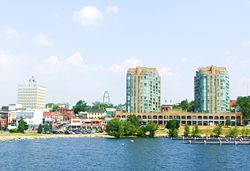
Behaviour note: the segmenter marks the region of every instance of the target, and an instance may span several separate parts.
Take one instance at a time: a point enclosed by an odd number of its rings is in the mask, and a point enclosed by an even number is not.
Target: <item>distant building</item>
[[[34,129],[38,128],[39,124],[42,124],[43,122],[43,111],[41,110],[18,110],[16,111],[10,111],[8,114],[8,121],[10,126],[18,126],[18,121],[22,118],[23,118],[25,122],[29,125],[29,129]]]
[[[7,128],[8,124],[8,112],[4,111],[0,111],[0,130]]]
[[[230,111],[232,112],[236,112],[237,110],[236,111],[237,105],[237,100],[230,100]]]
[[[160,112],[161,96],[161,79],[159,74],[156,68],[138,67],[136,68],[132,68],[128,69],[127,75],[126,96],[126,111],[129,113],[137,113],[156,112]]]
[[[162,104],[161,107],[161,112],[164,112],[169,111],[173,109],[173,106],[177,105],[173,102],[172,101],[168,102],[166,100],[165,104]]]
[[[195,112],[214,113],[226,113],[230,111],[230,106],[229,101],[230,103],[229,94],[229,79],[228,72],[225,67],[221,67],[211,66],[208,67],[200,68],[199,67],[197,72],[196,70],[196,75],[194,78],[194,84],[195,106]]]
[[[88,119],[98,119],[105,118],[107,115],[106,111],[91,111],[87,112],[79,112],[79,116],[81,116],[81,118]]]
[[[116,109],[114,108],[106,108],[106,112],[108,116],[113,117],[115,115]]]
[[[19,85],[18,88],[17,99],[17,103],[22,105],[23,108],[30,109],[44,109],[46,104],[46,88],[43,86],[37,85],[33,77],[29,80],[29,84],[27,85]]]

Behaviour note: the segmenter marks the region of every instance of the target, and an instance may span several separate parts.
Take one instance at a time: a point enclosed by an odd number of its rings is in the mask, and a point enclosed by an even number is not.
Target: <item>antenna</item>
[[[36,85],[36,81],[34,76],[32,76],[29,80],[29,86],[33,86]]]

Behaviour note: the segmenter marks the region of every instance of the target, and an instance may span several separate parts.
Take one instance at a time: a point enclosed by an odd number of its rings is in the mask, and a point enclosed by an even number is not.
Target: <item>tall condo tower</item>
[[[38,85],[37,85],[34,77],[32,76],[29,80],[29,84],[25,85],[18,85],[17,99],[17,103],[22,105],[23,108],[30,109],[44,109],[46,104],[46,89],[44,86]]]
[[[156,112],[160,112],[161,96],[161,79],[159,74],[156,68],[138,67],[134,68],[132,68],[128,69],[126,83],[126,109],[128,113],[141,113]]]
[[[200,68],[199,67],[197,72],[196,70],[196,75],[194,78],[194,82],[195,108],[195,112],[214,113],[225,113],[229,112],[230,108],[229,86],[229,79],[228,72],[225,67],[207,66],[209,67]]]

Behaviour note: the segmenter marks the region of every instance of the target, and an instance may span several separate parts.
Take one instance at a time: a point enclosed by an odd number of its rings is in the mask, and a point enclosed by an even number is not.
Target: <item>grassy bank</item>
[[[211,136],[213,133],[213,129],[217,126],[199,126],[200,134],[200,136],[204,137],[207,136]],[[168,129],[164,128],[166,127],[161,126],[156,132],[156,135],[168,135]],[[227,135],[228,135],[229,130],[232,128],[234,128],[234,126],[230,126],[228,127],[224,127],[222,128],[222,132],[221,136],[224,137]],[[250,127],[237,126],[238,132],[238,136],[241,136],[242,134],[242,129],[246,128],[250,129]],[[183,136],[184,132],[184,126],[180,126],[178,133],[179,136]],[[190,135],[192,131],[192,130],[194,127],[195,126],[190,126]]]
[[[28,132],[26,133],[0,133],[0,136],[43,136],[46,134],[39,134],[35,132]]]

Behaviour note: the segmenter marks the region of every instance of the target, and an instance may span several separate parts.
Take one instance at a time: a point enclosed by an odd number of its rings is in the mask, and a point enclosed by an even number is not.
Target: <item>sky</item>
[[[108,0],[76,0],[72,1],[62,0],[45,0],[41,1],[25,0],[9,0],[0,2],[0,105],[8,105],[17,101],[17,84],[28,84],[29,77],[34,76],[39,84],[47,87],[47,102],[67,102],[74,104],[80,99],[90,103],[101,100],[106,89],[110,95],[110,101],[115,104],[125,103],[126,81],[127,68],[139,66],[156,67],[161,75],[162,83],[162,104],[164,100],[178,102],[184,99],[194,100],[194,76],[198,67],[204,67],[212,65],[227,67],[230,78],[230,95],[231,99],[250,94],[250,0],[214,0],[206,1],[192,0],[188,1],[184,0],[173,1],[169,0],[120,1]]]

